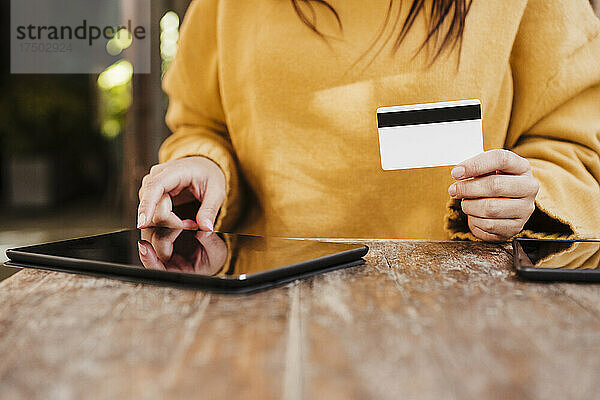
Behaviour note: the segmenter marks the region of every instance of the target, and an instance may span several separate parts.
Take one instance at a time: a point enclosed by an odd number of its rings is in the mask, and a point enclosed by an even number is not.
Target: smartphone
[[[516,238],[513,242],[514,266],[518,275],[526,279],[544,281],[600,282],[600,240],[563,240]]]

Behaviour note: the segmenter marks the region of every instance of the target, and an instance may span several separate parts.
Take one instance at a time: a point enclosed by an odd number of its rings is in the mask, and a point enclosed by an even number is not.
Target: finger
[[[182,220],[182,225],[183,223],[182,229],[187,230],[198,230],[199,228],[197,223],[196,222],[196,221],[189,219],[184,219],[186,220]]]
[[[164,265],[158,258],[154,250],[150,244],[142,241],[138,241],[138,250],[140,259],[145,268],[149,269],[160,270],[166,270]]]
[[[173,206],[172,200],[168,194],[165,194],[161,199],[156,207],[154,215],[150,224],[155,227],[163,227],[175,229],[179,229],[194,230],[198,229],[196,222],[190,219],[182,220],[172,210]]]
[[[469,226],[474,234],[473,228],[485,232],[487,238],[482,240],[494,241],[506,240],[518,233],[522,230],[524,223],[522,219],[489,219],[469,216],[468,221]]]
[[[173,199],[180,195],[186,188],[183,188],[179,187],[169,192],[169,194]]]
[[[178,238],[182,231],[182,229],[176,229],[160,227],[156,227],[158,228],[153,228],[147,229],[152,232],[151,239],[147,240],[153,245],[160,242],[166,241],[172,243]]]
[[[484,231],[476,226],[474,226],[469,220],[469,228],[475,237],[488,242],[501,242],[506,240],[506,239],[498,235],[489,233]]]
[[[165,263],[169,261],[173,253],[174,242],[183,230],[181,229],[169,229],[167,230],[162,230],[160,235],[157,234],[153,236],[151,243],[152,246],[155,251],[158,258]]]
[[[189,222],[182,221],[177,215],[172,212],[169,212],[166,218],[162,218],[158,220],[155,219],[153,222],[153,226],[164,227],[174,229],[195,229],[196,223],[190,220],[185,220]]]
[[[201,203],[200,207],[197,213],[196,219],[199,229],[205,231],[213,231],[214,227],[214,223],[221,206],[223,203],[225,196],[224,190],[217,184],[210,180],[207,184],[207,188],[202,199],[200,199]]]
[[[169,263],[169,270],[172,269],[176,269],[182,272],[188,272],[192,273],[194,272],[194,268],[192,264],[187,260],[185,258],[178,254],[173,254],[173,255]]]
[[[164,163],[160,164],[153,165],[150,169],[149,174],[152,175],[156,175],[161,172],[166,168],[166,164]]]
[[[149,227],[152,221],[156,207],[163,196],[173,190],[179,187],[184,187],[189,185],[189,177],[179,171],[164,169],[155,175],[146,175],[142,182],[142,186],[140,190],[140,203],[138,209],[138,228],[142,228]]]
[[[152,166],[149,172],[144,178],[149,177],[153,175],[156,175],[163,170],[166,166],[165,164],[159,164]],[[142,195],[142,191],[143,185],[139,188],[138,194],[138,198],[141,200]]]
[[[176,206],[183,204],[189,203],[197,200],[197,198],[186,188],[184,188],[179,190],[179,192],[175,191],[173,191],[169,193],[171,196],[173,204]]]
[[[205,232],[199,231],[196,235],[197,240],[202,244],[206,253],[208,260],[208,269],[207,274],[213,275],[221,270],[226,261],[228,253],[228,249],[226,244],[215,232]],[[198,263],[195,267],[197,272],[199,267],[204,270],[203,266]]]
[[[451,172],[454,179],[464,179],[483,175],[500,171],[510,174],[525,174],[530,172],[530,165],[527,159],[521,157],[510,151],[502,149],[498,149],[485,152],[475,156],[455,166]]]
[[[150,225],[158,227],[182,228],[183,223],[177,216],[172,213],[172,202],[170,197],[168,194],[164,194],[159,201],[155,209],[155,211],[150,222]]]
[[[149,242],[149,244],[152,240],[153,235],[154,237],[154,229],[150,228],[140,229],[140,238],[142,241]]]
[[[465,198],[496,197],[522,198],[536,195],[538,190],[538,183],[533,177],[525,175],[488,175],[486,176],[459,181],[454,183],[449,187],[448,192],[451,197],[460,199]]]
[[[534,202],[527,198],[518,199],[508,198],[481,198],[479,199],[463,199],[461,202],[461,207],[464,213],[470,216],[482,218],[505,219],[528,218],[533,213],[535,206]]]

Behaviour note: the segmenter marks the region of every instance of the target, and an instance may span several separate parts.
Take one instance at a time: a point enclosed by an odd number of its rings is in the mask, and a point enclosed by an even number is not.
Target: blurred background
[[[4,40],[0,40],[0,181],[0,264],[6,260],[5,250],[10,247],[101,233],[135,226],[135,214],[137,206],[137,193],[141,179],[157,160],[158,147],[169,133],[164,121],[167,99],[161,89],[161,79],[177,50],[179,26],[190,0],[152,0],[152,73],[148,75],[132,74],[132,66],[125,60],[118,61],[99,75],[10,75],[10,1],[2,0],[0,7],[1,30]],[[0,266],[0,281],[17,270]],[[600,0],[591,0],[596,12],[600,11]],[[117,46],[127,46],[122,43],[112,43]]]
[[[135,226],[138,188],[142,178],[157,160],[158,147],[169,133],[163,120],[168,100],[161,89],[161,79],[177,50],[179,26],[190,0],[151,0],[152,30],[152,74],[132,74],[131,64],[126,60],[120,60],[98,75],[23,75],[10,73],[10,1],[4,0],[0,4],[0,27],[4,40],[0,41],[0,173],[0,263],[6,261],[5,250],[17,246],[107,232]],[[17,270],[0,266],[0,281]],[[115,43],[124,47],[128,43]]]

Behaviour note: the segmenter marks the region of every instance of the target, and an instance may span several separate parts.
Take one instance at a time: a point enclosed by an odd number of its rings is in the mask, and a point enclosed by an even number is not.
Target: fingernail
[[[456,188],[456,184],[452,184],[448,189],[448,192],[451,197],[455,197],[457,191]]]
[[[138,241],[138,246],[139,252],[140,252],[142,256],[146,256],[147,252],[146,246],[139,242]]]
[[[189,230],[198,230],[198,226],[196,222],[191,220],[188,220],[184,221],[184,229]]]
[[[140,228],[145,225],[146,221],[146,217],[144,213],[140,213],[138,216],[138,219],[137,228]]]
[[[451,174],[454,179],[459,179],[465,176],[465,168],[462,166],[457,166],[452,169]]]
[[[203,221],[205,226],[211,231],[213,231],[214,227],[212,221],[209,219],[204,219]]]

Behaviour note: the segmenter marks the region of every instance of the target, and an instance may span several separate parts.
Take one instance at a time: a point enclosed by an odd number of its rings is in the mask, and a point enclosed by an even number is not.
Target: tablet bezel
[[[583,239],[579,240],[573,239],[546,239],[524,238],[515,238],[512,243],[513,251],[513,264],[517,274],[522,277],[529,280],[544,281],[558,281],[581,282],[600,282],[600,269],[568,269],[538,268],[521,265],[520,261],[519,254],[524,254],[528,257],[526,253],[522,248],[520,242],[555,242],[564,243],[591,242],[599,243],[600,239]]]
[[[285,280],[294,280],[303,277],[307,274],[312,275],[334,269],[357,265],[364,263],[363,256],[367,254],[369,248],[363,244],[347,243],[356,247],[351,249],[306,261],[282,266],[277,268],[252,274],[227,277],[219,277],[179,272],[173,272],[140,268],[133,265],[98,261],[28,252],[27,249],[38,245],[10,249],[5,252],[10,260],[6,265],[27,268],[32,268],[91,275],[98,274],[105,277],[125,278],[131,278],[135,281],[158,282],[164,282],[199,288],[229,291],[238,291],[242,288],[251,288],[255,286],[270,285]],[[103,236],[132,232],[136,230],[125,230],[107,234],[47,243],[43,245],[47,246],[56,245]]]
[[[103,278],[112,279],[131,283],[173,287],[181,289],[196,290],[204,290],[212,293],[225,294],[249,294],[284,285],[299,279],[305,279],[321,274],[362,265],[366,262],[362,258],[355,261],[322,269],[319,269],[300,274],[293,274],[277,280],[252,283],[245,282],[245,284],[240,286],[217,286],[209,283],[194,281],[173,281],[162,279],[151,279],[145,276],[136,276],[122,275],[111,273],[104,273],[87,270],[65,269],[59,267],[28,264],[22,264],[10,261],[4,263],[5,266],[16,268],[23,268],[36,269],[54,272],[59,272]]]

